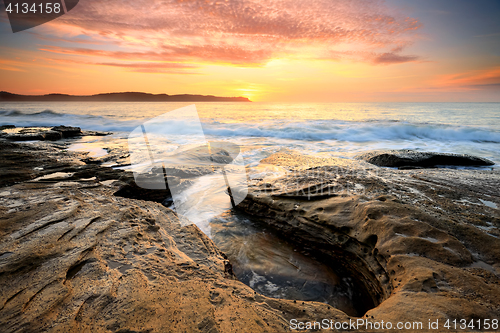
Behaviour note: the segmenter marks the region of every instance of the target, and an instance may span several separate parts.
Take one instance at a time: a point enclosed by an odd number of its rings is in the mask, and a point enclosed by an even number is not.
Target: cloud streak
[[[481,70],[476,70],[459,73],[452,74],[439,77],[438,82],[438,86],[455,87],[465,87],[479,89],[485,87],[493,87],[500,88],[500,66],[490,68]]]
[[[123,69],[131,72],[146,73],[179,74],[201,74],[189,70],[198,69],[198,66],[182,63],[157,61],[137,62],[126,62],[120,61],[114,57],[117,62],[95,62],[78,59],[44,58],[42,59],[45,64],[61,64],[65,65],[70,64],[73,66],[78,65],[105,66],[122,68]],[[0,59],[0,67],[2,63]]]
[[[409,62],[414,62],[420,60],[420,57],[416,56],[408,55],[401,55],[394,52],[387,52],[389,53],[385,53],[375,56],[373,59],[373,63],[376,64],[393,64]]]
[[[343,54],[342,58],[376,64],[394,64],[419,60],[419,56],[402,54],[403,45],[409,45],[414,41],[421,26],[420,22],[388,7],[380,0],[293,0],[142,0],[112,0],[106,1],[89,0],[80,2],[77,8],[53,23],[54,35],[65,34],[71,29],[90,38],[102,36],[117,43],[119,49],[91,49],[49,45],[41,49],[62,54],[107,57],[140,61],[180,61],[200,63],[225,63],[241,66],[260,66],[275,58],[289,57],[294,58],[310,58],[336,60],[334,54]],[[81,36],[75,36],[75,42],[83,42]]]

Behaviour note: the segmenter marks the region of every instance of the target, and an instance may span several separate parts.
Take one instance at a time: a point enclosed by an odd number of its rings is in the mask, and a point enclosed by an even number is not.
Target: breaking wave
[[[263,122],[233,122],[227,123],[211,120],[202,120],[202,124],[205,134],[224,137],[262,137],[314,141],[336,141],[359,142],[415,140],[429,140],[455,142],[475,142],[500,143],[500,132],[489,128],[422,123],[414,123],[386,120],[375,121],[371,120],[361,122],[338,120],[305,120],[298,122],[283,120],[267,120]],[[46,110],[36,113],[24,113],[18,110],[1,110],[0,115],[0,124],[10,124],[18,126],[51,126],[60,125],[77,126],[87,130],[122,132],[130,132],[142,123],[148,119],[121,120],[109,117],[90,115],[83,115],[64,113],[57,113],[51,110]],[[154,126],[155,132],[172,135],[183,134],[185,128],[191,127],[194,123],[172,119],[165,123],[159,123]]]

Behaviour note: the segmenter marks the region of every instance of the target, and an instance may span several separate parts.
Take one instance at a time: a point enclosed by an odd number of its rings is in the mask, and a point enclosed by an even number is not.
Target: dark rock
[[[55,141],[61,139],[62,137],[62,133],[57,131],[53,131],[51,130],[52,131],[47,131],[42,134],[43,140]]]
[[[61,132],[63,138],[68,138],[82,135],[82,132],[80,128],[79,127],[75,127],[59,125],[50,129],[53,131]]]
[[[69,138],[82,135],[80,128],[76,127],[58,126],[51,129],[40,127],[35,127],[15,128],[17,129],[12,131],[6,132],[1,132],[3,138],[13,141],[42,141],[46,140],[51,141],[55,141],[64,138]],[[16,127],[8,127],[7,129],[11,129]]]
[[[80,165],[76,164],[80,160],[77,153],[74,158],[70,154],[62,156],[59,148],[47,148],[47,143],[39,143],[44,145],[44,149],[36,146],[12,142],[0,138],[0,188],[49,174],[58,172],[67,173],[75,173],[70,179],[89,178],[96,177],[98,181],[104,181],[112,179],[120,180],[123,184],[128,184],[134,181],[134,177],[132,172],[122,170],[118,170],[108,167],[102,167],[94,164],[88,165]]]
[[[28,154],[22,151],[17,144],[0,140],[0,188],[6,186],[14,184],[18,182],[28,180],[34,178],[36,173],[33,169],[37,160],[35,154]]]
[[[154,189],[154,190],[142,188],[133,183],[122,187],[116,192],[113,194],[116,196],[128,198],[155,202],[162,203],[167,199],[171,198],[170,190],[162,190]]]
[[[43,141],[45,140],[50,141],[54,141],[65,138],[69,138],[83,136],[104,136],[112,134],[108,132],[82,131],[79,127],[61,126],[52,127],[51,129],[42,127],[22,127],[12,131],[5,132],[2,130],[17,128],[13,125],[4,125],[0,127],[0,136],[12,141],[36,141],[34,140]]]
[[[113,134],[110,132],[105,132],[91,131],[82,131],[82,135],[87,136],[105,136]]]
[[[85,158],[81,160],[83,162],[87,164],[100,164],[101,162],[101,161],[93,159],[94,158],[87,157],[89,158]]]
[[[9,140],[14,141],[33,141],[44,140],[44,136],[45,130],[41,128],[33,127],[29,127],[25,128],[20,128],[10,132],[5,132],[3,133],[3,137]]]
[[[8,139],[12,141],[33,141],[44,140],[44,138],[42,134],[40,133],[36,134],[32,133],[34,134],[15,134],[4,136]]]
[[[413,167],[430,168],[438,166],[490,166],[496,163],[480,157],[463,154],[458,154],[431,152],[422,152],[411,150],[390,150],[388,151],[377,151],[365,153],[356,157],[356,158],[378,166],[387,167],[395,167],[409,169],[407,168]]]
[[[2,125],[1,127],[0,125],[0,130],[9,129],[15,128],[17,126],[13,125]]]

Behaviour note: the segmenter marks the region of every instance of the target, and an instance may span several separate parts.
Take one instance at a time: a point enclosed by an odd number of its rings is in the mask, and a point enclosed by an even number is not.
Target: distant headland
[[[1,91],[0,94],[0,102],[6,102],[10,101],[15,102],[29,102],[33,101],[40,102],[67,101],[72,101],[85,102],[89,101],[110,102],[251,102],[247,97],[221,97],[210,95],[203,95],[181,94],[177,95],[159,94],[154,94],[138,92],[128,92],[106,93],[91,95],[73,95],[53,93],[54,94],[36,95],[22,95]]]

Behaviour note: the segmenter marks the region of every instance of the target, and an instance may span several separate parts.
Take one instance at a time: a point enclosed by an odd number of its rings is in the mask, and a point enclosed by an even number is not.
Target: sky
[[[23,94],[63,93],[81,95],[109,92],[135,91],[174,94],[207,94],[221,96],[244,96],[254,101],[277,102],[500,102],[500,1],[488,0],[256,0],[80,0],[79,4],[68,13],[50,22],[21,32],[13,33],[3,3],[0,7],[0,90]]]

